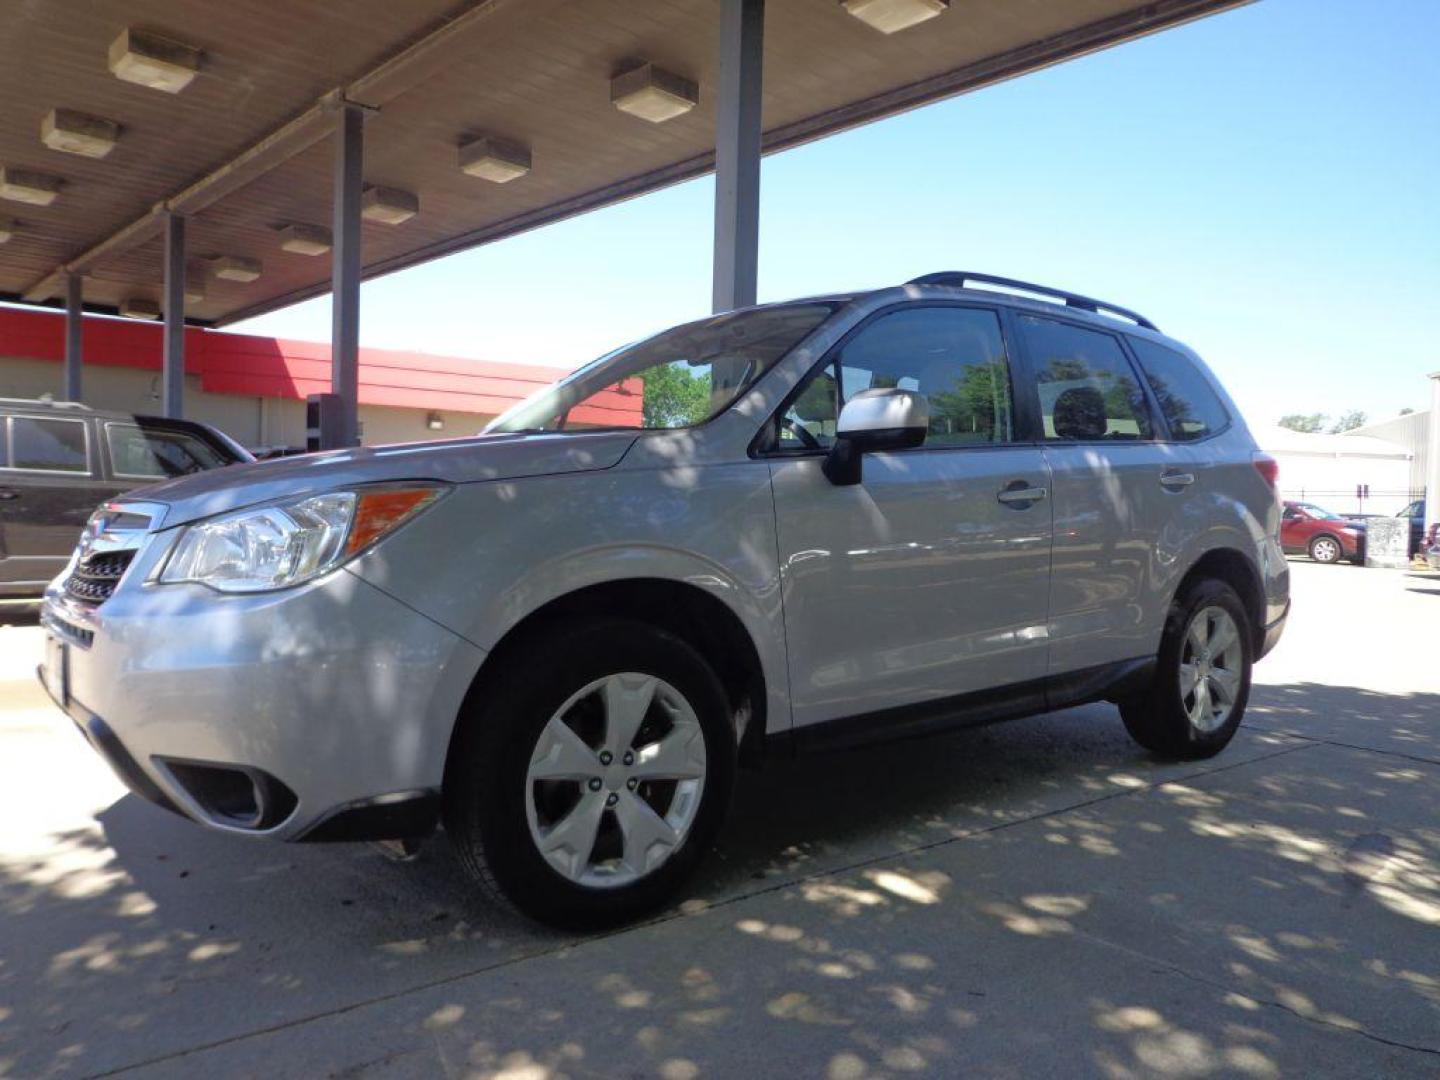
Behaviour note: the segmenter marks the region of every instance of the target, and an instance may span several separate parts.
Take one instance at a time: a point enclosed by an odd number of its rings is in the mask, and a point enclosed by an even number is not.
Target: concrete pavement
[[[29,682],[39,645],[34,627],[0,627],[0,1075],[275,1076],[819,1076],[1430,1076],[1440,1071],[1440,667],[1427,662],[1440,578],[1295,562],[1296,613],[1282,647],[1259,668],[1248,724],[1225,755],[1198,765],[1156,765],[1128,741],[1112,708],[1098,705],[953,736],[780,764],[744,779],[721,848],[677,911],[650,924],[587,940],[537,929],[473,896],[441,839],[410,864],[391,863],[369,847],[277,847],[209,834],[127,795]]]

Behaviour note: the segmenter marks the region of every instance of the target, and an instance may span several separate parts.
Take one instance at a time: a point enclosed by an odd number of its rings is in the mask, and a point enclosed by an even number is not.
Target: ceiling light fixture
[[[193,81],[201,65],[202,51],[151,32],[129,27],[111,45],[109,51],[109,70],[120,79],[169,93],[178,93]]]
[[[616,75],[611,80],[611,102],[617,109],[653,123],[660,123],[690,111],[699,103],[699,89],[694,81],[657,67],[648,61]]]
[[[287,252],[308,256],[317,256],[328,252],[332,245],[332,235],[329,229],[318,226],[300,223],[293,223],[280,229],[281,239],[280,248]]]
[[[419,209],[419,200],[414,194],[399,189],[377,186],[366,187],[362,197],[361,214],[363,218],[391,225],[398,225],[415,216]]]
[[[207,294],[203,267],[197,269],[187,268],[183,288],[183,295],[186,305],[204,302]]]
[[[120,126],[115,122],[68,109],[56,108],[46,114],[41,123],[41,140],[49,149],[95,158],[104,158],[116,147],[120,133]]]
[[[0,198],[40,206],[48,206],[55,201],[64,183],[60,177],[25,169],[18,169],[0,165]]]
[[[243,283],[253,282],[259,278],[263,270],[262,263],[258,260],[237,256],[224,256],[213,259],[210,265],[211,275],[215,278],[222,280]]]
[[[923,22],[942,14],[949,7],[949,0],[841,0],[841,4],[848,13],[884,34],[892,34]]]
[[[122,300],[119,306],[119,312],[123,317],[151,320],[156,320],[160,318],[161,312],[159,304],[152,299],[141,297],[131,297]]]
[[[531,151],[527,145],[493,136],[485,135],[460,144],[458,151],[459,166],[464,173],[496,183],[507,183],[524,176],[531,171]]]

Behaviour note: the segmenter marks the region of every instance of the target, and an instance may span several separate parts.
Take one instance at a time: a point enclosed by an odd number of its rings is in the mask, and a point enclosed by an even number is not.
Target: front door
[[[1048,471],[1039,447],[1016,443],[1008,355],[997,314],[985,307],[936,304],[909,306],[880,313],[855,331],[811,377],[779,423],[777,453],[771,463],[795,727],[1039,679],[1045,674],[1051,526]],[[837,488],[822,476],[820,451],[832,444],[839,408],[850,395],[875,386],[917,390],[930,401],[931,425],[925,444],[914,450],[866,455],[861,484]]]

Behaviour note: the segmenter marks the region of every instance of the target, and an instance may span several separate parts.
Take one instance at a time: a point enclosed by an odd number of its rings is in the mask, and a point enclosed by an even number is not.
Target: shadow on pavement
[[[1364,1068],[1376,1075],[1422,1075],[1440,1056],[1440,694],[1386,695],[1348,687],[1256,686],[1252,728],[1213,762],[1163,766],[1135,751],[1110,707],[1094,706],[987,729],[776,764],[742,780],[731,825],[677,918],[582,943],[493,908],[469,888],[441,837],[413,863],[394,864],[366,846],[276,846],[208,833],[130,796],[23,857],[0,861],[0,1075],[84,1074],[154,1060],[264,1029],[292,1075],[374,1067],[388,1075],[422,1075],[454,1067],[645,1073],[674,1080],[706,1074],[799,1072],[848,1078],[973,1066],[1025,1075],[1071,1055],[1074,1075],[1237,1074]],[[203,1072],[269,1071],[251,1039],[216,1049]],[[189,1057],[168,1062],[179,1076],[198,1068]],[[291,1023],[331,1013],[323,1029]]]

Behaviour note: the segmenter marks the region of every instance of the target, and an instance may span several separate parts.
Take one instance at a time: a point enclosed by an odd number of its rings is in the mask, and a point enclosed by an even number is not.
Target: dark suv
[[[224,434],[202,423],[94,410],[77,403],[0,398],[0,601],[39,598],[49,580],[63,569],[86,522],[98,504],[127,489],[252,459],[250,454]]]

